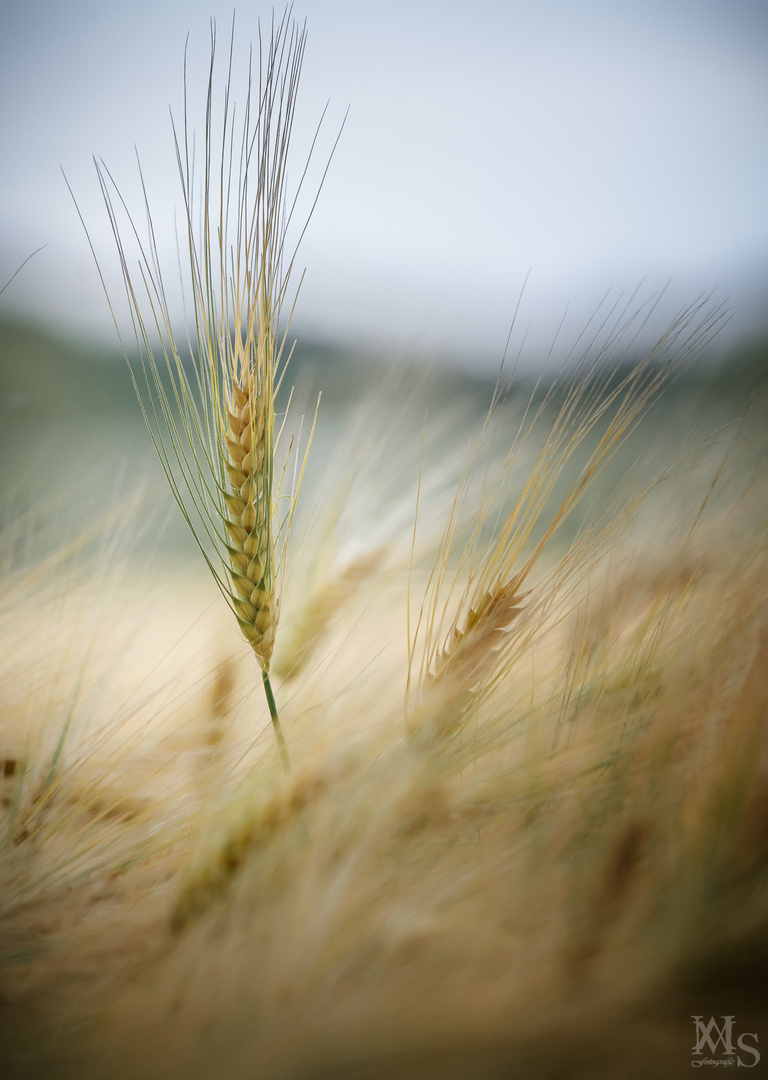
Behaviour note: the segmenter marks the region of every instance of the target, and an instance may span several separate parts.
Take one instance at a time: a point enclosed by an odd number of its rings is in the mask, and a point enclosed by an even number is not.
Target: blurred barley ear
[[[494,396],[480,440],[469,457],[430,572],[413,631],[408,627],[408,663],[405,706],[407,734],[412,745],[431,747],[454,737],[533,641],[556,604],[564,602],[606,546],[621,521],[621,496],[581,529],[549,568],[535,576],[536,568],[553,549],[555,536],[674,378],[718,332],[728,314],[706,296],[680,311],[642,360],[627,362],[639,325],[652,314],[658,296],[648,305],[624,309],[586,348],[578,362],[562,371],[537,402],[535,390],[507,453],[492,479],[485,478],[476,497],[472,479],[489,468],[483,445],[493,437],[505,404],[505,394]],[[545,436],[537,453],[519,477],[522,449],[544,424]],[[557,486],[572,458],[580,452],[584,463],[569,485]],[[640,491],[626,496],[624,506],[637,506],[647,492]]]
[[[142,235],[105,163],[95,162],[117,249],[140,362],[134,364],[124,348],[148,430],[179,508],[258,663],[283,765],[290,765],[269,676],[280,606],[279,587],[291,525],[314,425],[302,458],[297,437],[275,462],[288,411],[276,427],[275,401],[289,358],[286,337],[295,298],[288,290],[297,248],[317,200],[340,130],[306,212],[301,209],[321,121],[294,191],[288,191],[286,170],[307,33],[285,12],[280,20],[272,19],[269,36],[259,33],[258,50],[250,52],[244,101],[233,101],[235,24],[233,19],[221,110],[214,107],[217,66],[216,25],[212,22],[202,159],[191,127],[185,50],[183,131],[171,121],[184,210],[179,250],[187,255],[180,272],[187,311],[186,349],[174,329],[175,318],[168,301],[149,198],[139,164],[147,229]]]

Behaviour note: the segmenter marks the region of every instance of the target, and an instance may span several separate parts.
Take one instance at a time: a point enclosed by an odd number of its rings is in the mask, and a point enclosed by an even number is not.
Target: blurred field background
[[[764,900],[768,855],[765,705],[766,352],[760,340],[683,370],[558,536],[531,581],[542,580],[631,473],[637,490],[666,474],[593,554],[562,576],[544,620],[492,696],[458,736],[422,747],[408,742],[404,708],[408,573],[419,474],[421,493],[411,604],[418,602],[468,444],[481,430],[495,381],[400,361],[383,379],[373,359],[305,343],[297,352],[292,375],[310,414],[319,388],[324,394],[294,544],[273,671],[295,772],[282,776],[251,656],[209,580],[164,487],[121,357],[100,355],[21,323],[2,325],[2,757],[3,816],[0,1008],[6,1029],[6,1063],[13,1077],[281,1077],[506,1077],[519,1068],[529,1077],[677,1077],[691,1067],[692,1014],[731,1014],[763,1044],[768,918]],[[496,434],[501,447],[515,430],[535,384],[523,374]],[[558,412],[552,405],[519,463],[519,485]],[[587,440],[552,494],[554,504],[579,474],[593,440]]]
[[[0,486],[3,523],[8,535],[31,515],[53,515],[63,537],[102,514],[105,500],[114,511],[142,490],[154,517],[141,542],[160,551],[169,546],[194,554],[194,545],[178,516],[146,432],[125,359],[117,348],[109,351],[21,320],[0,320]],[[377,397],[397,413],[396,423],[411,452],[410,479],[418,461],[412,449],[428,413],[429,446],[435,445],[433,462],[446,455],[460,456],[472,427],[484,418],[499,380],[505,385],[515,365],[514,355],[505,356],[505,365],[488,371],[417,354],[391,356],[373,348],[304,338],[288,339],[294,350],[281,402],[293,391],[300,413],[311,420],[318,398],[322,394],[317,431],[309,464],[310,486],[317,486],[328,466],[340,467],[332,452],[344,435],[356,432],[355,421],[372,409],[382,437],[386,425],[375,403]],[[713,340],[703,354],[680,372],[637,437],[615,465],[615,475],[622,476],[636,458],[667,462],[684,443],[707,445],[730,439],[741,421],[754,433],[765,420],[768,336],[752,335],[736,342]],[[538,365],[528,356],[511,380],[513,397],[524,405],[539,381],[543,389],[555,379],[562,362],[540,355]],[[641,346],[623,365],[643,358]],[[754,435],[740,437],[746,447]]]

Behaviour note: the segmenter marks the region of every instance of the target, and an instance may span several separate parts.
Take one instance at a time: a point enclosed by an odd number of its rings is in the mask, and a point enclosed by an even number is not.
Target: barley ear
[[[97,161],[97,171],[117,248],[141,363],[131,367],[134,384],[151,437],[174,496],[208,566],[258,662],[283,765],[289,764],[269,675],[279,615],[279,586],[304,463],[293,441],[294,468],[285,460],[276,468],[275,455],[288,412],[276,431],[275,401],[289,357],[281,317],[286,304],[290,324],[289,283],[297,249],[315,201],[290,248],[288,238],[299,208],[316,139],[294,192],[287,191],[287,162],[307,32],[291,21],[289,8],[262,39],[249,62],[245,102],[231,103],[236,28],[233,21],[221,112],[215,109],[216,27],[211,23],[211,46],[202,155],[189,119],[185,56],[183,135],[172,128],[185,215],[179,247],[189,255],[181,274],[188,307],[188,355],[175,337],[148,196],[144,193],[148,238],[144,240],[105,164]],[[283,490],[283,477],[294,475],[292,490]]]
[[[696,355],[722,324],[724,312],[706,299],[682,310],[644,359],[626,366],[626,342],[640,313],[621,314],[604,341],[597,337],[572,372],[567,370],[552,382],[540,403],[532,396],[509,451],[494,476],[484,478],[478,503],[472,504],[471,479],[485,463],[476,443],[462,478],[442,537],[413,632],[409,634],[406,724],[412,742],[429,745],[458,733],[474,706],[488,697],[521,654],[556,603],[562,604],[603,548],[606,538],[620,519],[621,499],[598,514],[592,525],[583,527],[547,570],[541,569],[542,556],[554,552],[556,535],[683,364]],[[538,452],[520,477],[521,451],[542,420],[550,425]],[[557,483],[572,458],[594,432],[580,471],[564,492]],[[478,446],[497,432],[504,397],[493,399]]]

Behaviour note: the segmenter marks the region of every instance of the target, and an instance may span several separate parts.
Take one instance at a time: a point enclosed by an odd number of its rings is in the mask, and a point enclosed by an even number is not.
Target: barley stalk
[[[257,659],[283,765],[290,766],[269,676],[279,612],[279,588],[289,534],[306,459],[291,439],[294,467],[276,463],[276,452],[288,414],[276,425],[275,400],[288,360],[285,329],[280,325],[297,248],[318,195],[312,200],[295,244],[288,246],[291,223],[297,215],[317,137],[313,142],[298,184],[290,196],[285,178],[307,31],[291,21],[289,9],[278,22],[273,17],[270,38],[260,39],[255,63],[251,55],[244,106],[239,113],[230,99],[233,81],[235,29],[233,20],[222,112],[218,121],[214,105],[216,30],[211,24],[211,55],[206,99],[202,177],[196,173],[194,135],[189,119],[185,54],[183,138],[173,124],[174,143],[184,206],[184,238],[189,263],[181,281],[191,299],[189,358],[183,358],[161,271],[155,226],[140,166],[148,238],[144,241],[105,163],[95,163],[117,248],[142,366],[130,368],[145,420],[173,494],[215,580]],[[128,242],[138,250],[138,270],[134,270]]]

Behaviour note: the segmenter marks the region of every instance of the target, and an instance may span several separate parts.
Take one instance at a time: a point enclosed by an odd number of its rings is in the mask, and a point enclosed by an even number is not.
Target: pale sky
[[[607,291],[632,290],[645,277],[645,294],[671,281],[669,302],[679,306],[709,288],[732,303],[735,331],[755,326],[768,281],[768,6],[764,0],[478,0],[471,4],[429,0],[304,0],[293,13],[309,25],[296,145],[297,169],[312,128],[329,99],[323,151],[327,152],[347,109],[350,114],[300,254],[306,274],[297,310],[297,327],[333,338],[355,338],[488,361],[500,355],[523,283],[529,274],[519,324],[534,349],[550,339],[569,300],[574,331]],[[179,203],[168,108],[180,117],[184,40],[190,34],[190,75],[202,102],[210,16],[217,17],[221,42],[228,41],[233,6],[213,0],[3,0],[0,9],[0,147],[0,287],[30,252],[45,244],[1,297],[2,316],[20,312],[112,345],[115,333],[88,246],[60,170],[66,171],[112,283],[116,266],[91,155],[102,157],[126,193],[134,190],[136,145],[167,231],[167,273],[175,269],[173,206]],[[238,56],[243,65],[260,16],[269,21],[269,5],[242,2],[237,8]]]

